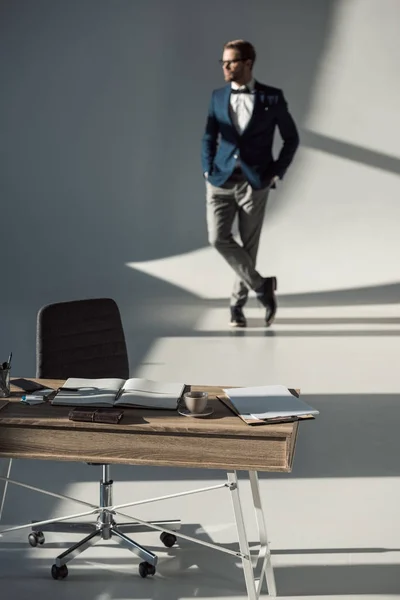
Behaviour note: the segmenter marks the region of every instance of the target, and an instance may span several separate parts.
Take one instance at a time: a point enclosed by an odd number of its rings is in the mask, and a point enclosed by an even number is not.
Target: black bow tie
[[[234,94],[239,94],[243,93],[247,94],[251,94],[252,92],[246,86],[242,88],[236,88],[238,89],[232,88],[231,89],[231,93]]]

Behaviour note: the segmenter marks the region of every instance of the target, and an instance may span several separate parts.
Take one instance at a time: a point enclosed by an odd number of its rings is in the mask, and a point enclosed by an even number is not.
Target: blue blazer
[[[255,96],[254,109],[248,125],[242,134],[238,133],[231,119],[230,112],[230,84],[213,91],[204,135],[202,141],[202,165],[203,173],[208,172],[208,182],[219,187],[223,185],[231,175],[239,158],[244,176],[254,189],[261,189],[268,186],[275,175],[282,179],[293,158],[299,143],[299,138],[296,126],[287,106],[282,90],[256,82],[254,92]],[[277,126],[284,142],[278,157],[275,161],[272,154],[272,147],[276,128]]]

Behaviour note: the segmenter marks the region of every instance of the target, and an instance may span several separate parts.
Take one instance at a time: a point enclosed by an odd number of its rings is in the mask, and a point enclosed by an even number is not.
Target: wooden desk
[[[124,418],[116,425],[75,422],[68,420],[69,407],[45,405],[26,406],[20,402],[21,394],[12,387],[13,396],[0,404],[0,457],[137,465],[187,467],[226,470],[228,483],[196,491],[204,491],[226,486],[231,493],[240,549],[239,553],[177,533],[181,537],[241,557],[249,600],[259,599],[264,578],[268,586],[269,595],[276,596],[276,588],[258,482],[257,471],[291,472],[299,423],[253,426],[247,425],[215,397],[223,394],[221,387],[191,386],[193,390],[207,390],[214,412],[210,417],[202,419],[186,418],[174,412],[124,408]],[[248,470],[260,539],[260,549],[256,562],[250,554],[238,487],[237,470]],[[64,380],[34,380],[52,388],[60,387]],[[9,476],[0,478],[7,482],[25,485],[10,479]],[[154,529],[167,530],[136,519]],[[116,515],[120,506],[112,506]],[[259,577],[255,577],[258,565],[260,569]],[[29,523],[18,528],[30,527]],[[121,506],[138,504],[133,502]]]
[[[298,429],[298,423],[256,426],[246,425],[215,397],[223,394],[221,387],[191,386],[193,390],[203,390],[208,392],[214,412],[210,417],[202,419],[186,418],[174,412],[124,408],[124,417],[118,425],[74,422],[67,420],[71,407],[44,405],[27,406],[22,404],[16,388],[12,388],[14,395],[2,409],[0,400],[0,457],[75,461],[220,469],[291,472]],[[37,380],[53,388],[63,384],[62,380]]]

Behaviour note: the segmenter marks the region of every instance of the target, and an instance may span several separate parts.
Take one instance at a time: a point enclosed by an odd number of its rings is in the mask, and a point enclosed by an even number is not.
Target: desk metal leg
[[[236,471],[232,471],[227,473],[230,490],[232,495],[232,499],[238,536],[244,574],[248,596],[248,600],[259,600],[263,582],[265,576],[267,583],[269,596],[276,596],[276,588],[269,546],[267,538],[265,522],[264,516],[262,508],[257,475],[255,471],[249,472],[253,501],[257,519],[261,546],[258,557],[253,567],[248,541],[241,503]],[[262,560],[261,574],[256,585],[255,571],[261,558]]]
[[[11,474],[12,462],[13,459],[10,458],[9,460],[6,477],[3,490],[1,503],[0,506],[0,521],[1,523],[3,511],[8,487],[8,480]]]
[[[269,596],[276,596],[276,586],[273,568],[271,558],[271,553],[267,533],[264,512],[262,506],[260,491],[259,486],[257,471],[249,471],[249,476],[253,500],[253,504],[255,509],[258,526],[260,542],[260,549],[255,566],[256,569],[260,560],[262,561],[259,586],[261,590],[264,575],[265,575]]]
[[[258,596],[256,589],[254,574],[249,548],[245,525],[238,486],[238,481],[236,471],[226,473],[227,474],[231,492],[234,512],[239,541],[239,545],[242,556],[242,562],[245,580],[248,596],[248,600],[257,600]]]

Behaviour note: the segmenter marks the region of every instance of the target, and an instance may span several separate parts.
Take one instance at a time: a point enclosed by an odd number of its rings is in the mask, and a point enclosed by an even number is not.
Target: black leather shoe
[[[230,325],[233,327],[246,327],[247,323],[246,319],[244,315],[242,307],[238,306],[231,306],[230,308],[231,312],[231,316]]]
[[[257,290],[256,294],[258,299],[262,305],[266,308],[266,312],[265,317],[266,326],[270,326],[274,320],[276,314],[277,308],[277,304],[275,294],[277,287],[277,277],[269,277],[264,279],[263,286]]]

